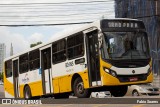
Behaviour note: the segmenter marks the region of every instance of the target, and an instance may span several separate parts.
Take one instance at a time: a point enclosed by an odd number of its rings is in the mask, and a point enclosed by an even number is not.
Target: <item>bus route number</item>
[[[67,67],[74,66],[73,60],[72,62],[69,62],[65,63],[66,68]]]

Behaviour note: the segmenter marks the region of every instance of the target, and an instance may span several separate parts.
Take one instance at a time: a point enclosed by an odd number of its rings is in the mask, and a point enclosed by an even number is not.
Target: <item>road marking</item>
[[[64,105],[59,105],[54,107],[65,107],[73,105],[74,104],[66,104]]]
[[[25,104],[24,104],[24,107],[31,107],[40,106],[36,104],[35,105]]]
[[[96,104],[96,105],[92,107],[99,107],[109,105],[107,104]]]
[[[141,105],[136,105],[132,107],[142,107],[146,104],[139,104]]]

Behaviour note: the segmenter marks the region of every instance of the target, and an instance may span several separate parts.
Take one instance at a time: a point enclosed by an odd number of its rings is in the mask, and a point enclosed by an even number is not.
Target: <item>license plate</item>
[[[132,77],[128,79],[131,81],[137,81],[139,79],[136,77]]]
[[[151,92],[154,94],[160,94],[160,92],[156,91]]]

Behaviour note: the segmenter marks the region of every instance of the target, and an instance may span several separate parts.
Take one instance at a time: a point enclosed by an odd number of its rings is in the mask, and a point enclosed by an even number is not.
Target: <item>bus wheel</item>
[[[31,99],[32,95],[31,96],[31,91],[29,87],[30,86],[26,86],[24,90],[24,98],[27,99]]]
[[[79,77],[75,80],[73,87],[74,94],[79,98],[89,98],[91,93],[88,89],[84,89],[84,87],[82,79]]]
[[[114,86],[116,87],[112,87],[110,91],[111,95],[115,97],[121,97],[125,96],[126,92],[127,94],[128,86]]]

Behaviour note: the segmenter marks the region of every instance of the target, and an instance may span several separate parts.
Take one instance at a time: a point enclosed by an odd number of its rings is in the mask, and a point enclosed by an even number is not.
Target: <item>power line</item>
[[[1,26],[13,27],[17,27],[28,26],[51,26],[64,25],[71,25],[78,24],[82,24],[93,23],[91,21],[89,22],[83,22],[69,23],[63,23],[49,24],[30,24],[26,25],[28,24],[22,25],[20,25],[16,24],[18,25],[14,24],[16,25],[4,24],[5,25],[1,24],[0,25]]]
[[[88,20],[93,20],[93,15],[97,16],[96,20],[97,18],[98,20],[98,16],[100,17],[101,14],[105,14],[106,13],[101,11],[107,11],[107,8],[103,10],[101,5],[103,5],[105,3],[110,3],[110,0],[106,1],[103,0],[99,1],[93,0],[95,1],[77,2],[72,2],[46,3],[19,3],[7,4],[1,3],[0,5],[2,9],[1,9],[0,13],[1,24],[0,26],[31,26],[29,25],[34,26],[57,25],[76,24],[87,23],[92,21],[85,21]],[[52,6],[66,6],[72,9],[69,9],[59,8],[59,9],[51,7]],[[55,21],[59,22],[61,23],[51,24],[47,24],[45,23],[53,22]],[[83,21],[76,23],[72,20],[84,20]],[[98,7],[101,7],[101,8],[94,9],[93,7],[97,7],[97,5],[98,3],[99,5]],[[91,5],[93,6],[85,8],[84,3],[86,6],[86,4],[90,6]],[[91,12],[85,13],[84,13],[87,9],[88,12],[88,10]],[[79,8],[76,6],[78,5],[82,6]],[[64,14],[58,14],[62,12],[66,13]],[[8,10],[12,9],[14,11],[8,11]],[[7,11],[3,11],[1,10],[6,9]],[[77,17],[78,18],[74,19],[73,18],[77,16]],[[81,14],[76,12],[82,12]],[[7,24],[7,23],[11,23],[12,24]],[[56,20],[57,18],[59,20]],[[16,6],[14,7],[11,6]],[[42,6],[47,6],[45,7]],[[59,13],[57,14],[54,13]],[[84,15],[89,15],[87,16]],[[34,19],[36,18],[37,20]],[[21,24],[18,23],[23,23]],[[102,2],[103,4],[101,4]],[[96,6],[94,6],[95,4]],[[95,11],[96,9],[96,13]],[[51,19],[52,17],[52,21]],[[70,19],[71,17],[72,19]],[[53,20],[54,18],[55,20]],[[43,21],[43,25],[42,23]],[[72,6],[69,6],[70,5]],[[86,18],[87,17],[89,18]],[[66,22],[68,23],[65,23]],[[14,24],[15,23],[17,24]]]
[[[48,7],[38,6],[30,7],[26,8],[22,7],[20,8],[16,7],[12,8],[11,7],[5,8],[7,7],[1,7],[0,12],[3,13],[14,13],[12,12],[17,13],[19,13],[23,11],[26,12],[42,12],[51,11],[49,12],[58,11],[70,11],[85,10],[102,10],[106,9],[104,10],[110,9],[103,4],[101,5],[92,6],[86,5],[88,6],[80,5],[78,9],[77,5],[75,9],[75,6],[67,6],[67,8],[65,7],[64,9],[64,6],[62,6],[58,8],[49,7],[48,9]]]
[[[65,18],[58,18],[54,20],[52,19],[44,19],[42,20],[43,19],[39,20],[35,19],[37,20],[33,19],[29,20],[30,19],[25,20],[27,19],[22,20],[16,19],[18,20],[8,20],[8,18],[5,22],[5,20],[1,20],[1,23],[3,23],[6,22],[4,23],[8,22],[12,22],[21,23],[19,22],[26,23],[30,23],[28,22],[32,23],[36,23],[39,22],[37,23],[42,22],[63,22],[61,21],[65,22],[63,21],[67,22],[71,22],[77,20],[97,20],[100,18],[96,17],[98,18],[93,17],[95,18],[89,18],[79,17],[75,19]]]
[[[81,5],[83,4],[61,4],[57,5],[51,4],[44,4],[46,3],[39,5],[13,5],[15,4],[6,5],[0,4],[0,6],[4,8],[4,7],[9,8],[16,8],[14,7],[19,8],[23,8],[34,7],[38,7],[40,6],[43,7],[41,6],[46,7],[53,7],[57,6],[55,7],[64,6],[62,7],[69,6],[74,6]],[[104,2],[106,3],[102,2],[104,3],[94,3],[88,4],[90,3],[84,4],[83,5],[84,6],[88,5],[92,6],[97,5],[108,4],[112,4],[112,2]]]
[[[105,14],[109,12],[113,12],[111,10],[109,11],[104,10],[106,11],[102,12],[94,12],[96,13],[92,12],[88,12],[80,13],[75,13],[69,14],[70,13],[73,11],[68,11],[68,14],[51,14],[53,13],[50,11],[46,11],[44,12],[48,12],[48,14],[38,14],[38,12],[35,16],[34,14],[33,16],[34,11],[32,11],[33,13],[24,13],[28,15],[24,15],[22,14],[23,15],[18,15],[10,14],[4,15],[0,14],[0,18],[6,17],[11,18],[17,17],[20,18],[20,17],[24,18],[27,17],[25,18],[30,17],[56,17],[54,18],[59,17],[72,16],[87,15],[92,15],[97,14],[95,15],[99,14],[102,15],[100,14]],[[151,10],[149,9],[143,9],[144,10]],[[39,12],[42,13],[43,11]],[[142,12],[142,8],[141,10]]]
[[[107,1],[86,1],[86,2],[82,2],[81,0],[80,2],[59,2],[59,3],[53,3],[53,2],[50,2],[50,3],[14,3],[14,4],[13,3],[12,4],[8,4],[7,3],[5,4],[4,3],[2,4],[2,3],[0,5],[44,5],[44,4],[83,4],[83,3],[105,3],[105,2],[109,2],[110,0]],[[112,1],[112,0],[111,1]]]
[[[0,13],[13,13],[11,14],[16,13],[25,13],[23,12],[28,13],[32,13],[36,12],[37,13],[38,12],[43,13],[47,13],[60,12],[64,12],[64,9],[63,11],[55,10],[56,11],[52,10],[42,10],[44,11],[40,10],[29,10],[27,11],[13,11],[15,12],[11,11],[9,11],[3,12],[5,11],[0,11]],[[69,10],[65,12],[76,12],[79,11],[77,12],[84,11],[85,11],[85,9],[79,10],[75,10],[77,9],[73,10],[69,11]],[[105,10],[106,11],[108,9],[100,9],[96,11],[104,11]],[[95,10],[91,10],[89,11],[94,11],[95,13]]]
[[[111,11],[107,11],[105,12],[97,12],[93,13],[89,12],[85,13],[87,12],[83,13],[79,13],[67,14],[49,14],[45,15],[47,14],[33,15],[0,15],[0,19],[2,17],[9,17],[7,18],[12,17],[10,18],[17,17],[49,17],[47,16],[52,17],[60,17],[69,16],[73,16],[86,15],[91,15],[104,14],[108,12],[112,12]]]

